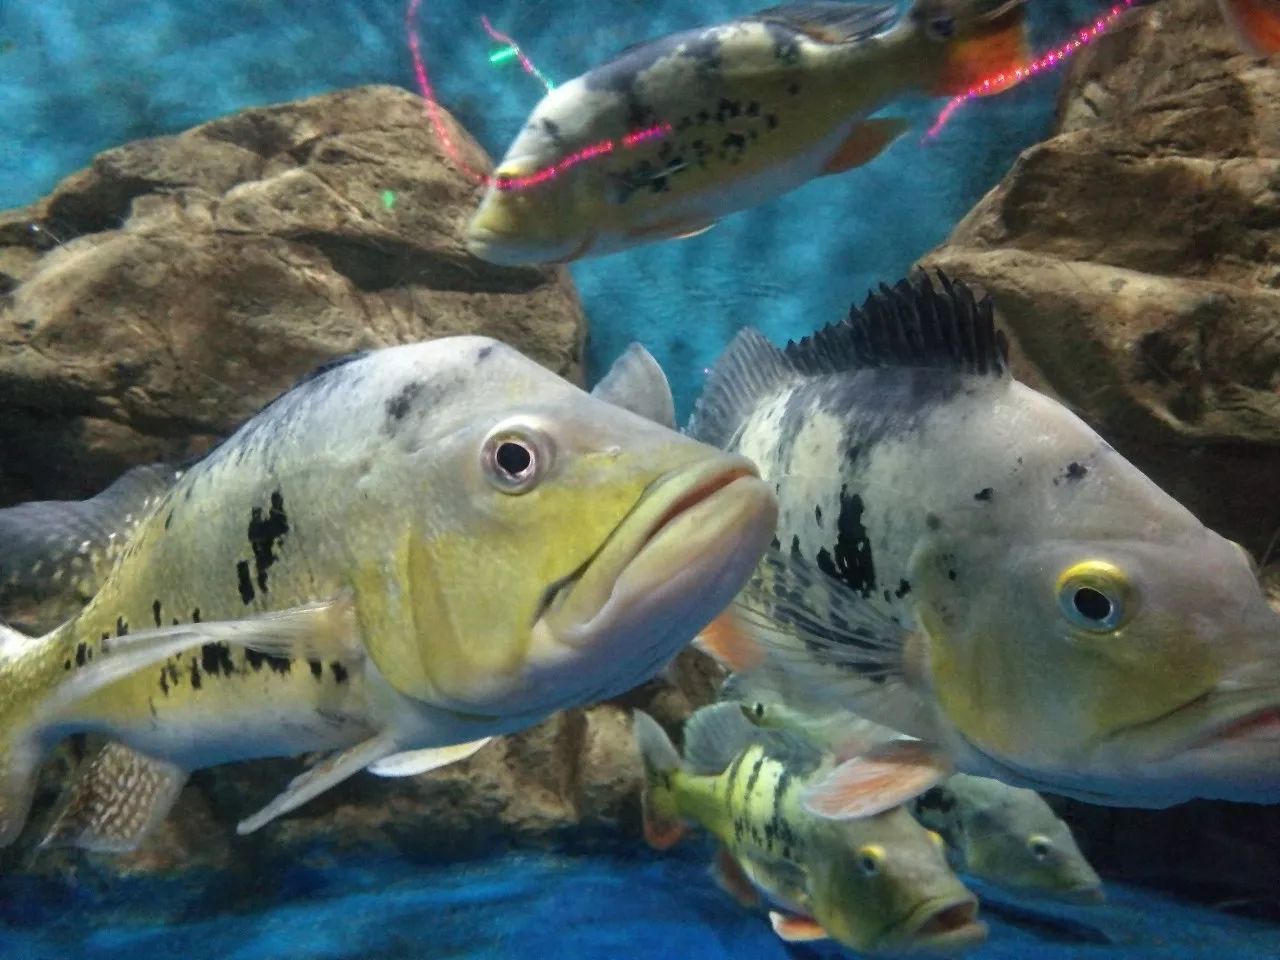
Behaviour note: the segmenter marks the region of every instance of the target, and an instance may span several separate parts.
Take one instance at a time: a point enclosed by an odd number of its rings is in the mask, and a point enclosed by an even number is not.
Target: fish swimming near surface
[[[960,873],[1018,897],[1086,904],[1103,902],[1104,896],[1099,876],[1082,853],[1069,827],[1037,792],[986,778],[956,773],[905,804],[917,821],[943,838],[950,864]],[[784,693],[752,684],[753,674],[734,674],[721,691],[722,699],[738,703],[748,721],[766,729],[787,730],[842,762],[875,746],[904,738],[901,734],[830,705],[808,710],[786,702]]]
[[[643,803],[646,839],[661,850],[679,841],[690,821],[707,829],[721,843],[714,867],[718,882],[745,907],[768,907],[775,932],[788,942],[831,938],[862,953],[906,953],[920,951],[954,951],[983,942],[987,927],[977,920],[977,901],[947,864],[937,839],[899,807],[861,820],[837,821],[815,816],[804,808],[799,798],[808,779],[821,774],[828,759],[804,741],[752,727],[735,704],[718,704],[698,710],[685,726],[683,761],[658,723],[642,712],[635,713],[634,730],[647,774]]]
[[[814,0],[771,8],[724,24],[677,33],[632,47],[613,60],[551,90],[537,106],[503,157],[467,230],[467,246],[475,256],[499,264],[562,262],[621,251],[647,242],[700,233],[725,216],[782,195],[819,176],[838,173],[868,163],[907,130],[902,118],[869,118],[872,113],[911,92],[954,96],[985,78],[1006,76],[992,91],[1013,84],[1015,69],[1027,65],[1024,0],[917,0],[903,17],[894,3],[860,4]]]
[[[831,815],[857,816],[901,802],[957,771],[1108,805],[1162,807],[1199,797],[1270,803],[1280,800],[1280,617],[1268,607],[1244,548],[1213,533],[1060,403],[1012,379],[1005,340],[995,327],[991,301],[940,274],[935,282],[922,274],[873,294],[843,321],[779,350],[750,328],[740,333],[713,370],[688,427],[690,435],[753,459],[780,495],[778,540],[733,608],[738,630],[716,627],[711,641],[748,669],[921,740],[885,744],[850,762],[812,804]]]
[[[201,461],[184,470],[140,518],[92,600],[72,619],[39,639],[0,627],[0,844],[14,840],[28,815],[36,766],[59,739],[76,732],[99,733],[109,745],[82,769],[49,839],[99,850],[129,849],[164,815],[189,771],[237,759],[332,751],[238,829],[248,833],[362,769],[390,777],[422,772],[467,756],[493,736],[525,728],[557,710],[610,697],[652,676],[738,592],[773,532],[777,503],[748,460],[697,443],[653,421],[670,417],[670,396],[660,369],[638,345],[590,396],[509,347],[484,337],[457,337],[377,350],[328,366],[270,404]],[[69,543],[99,544],[124,495],[87,502],[76,522],[51,529],[49,549],[61,556]],[[9,513],[0,528],[35,541],[14,519],[39,519],[48,512]]]

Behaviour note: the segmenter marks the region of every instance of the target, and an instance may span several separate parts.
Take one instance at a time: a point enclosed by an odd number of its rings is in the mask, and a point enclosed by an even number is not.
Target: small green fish
[[[907,131],[905,119],[870,115],[913,91],[946,96],[963,93],[986,78],[1002,78],[998,89],[1013,83],[1027,62],[1024,0],[916,0],[904,17],[892,3],[861,4],[812,0],[778,6],[722,24],[680,32],[628,48],[616,58],[553,89],[540,101],[502,160],[467,230],[467,247],[475,256],[500,264],[560,262],[608,254],[649,242],[700,233],[731,213],[759,205],[825,175],[840,173],[871,161]]]
[[[948,860],[955,870],[1011,894],[1076,903],[1098,903],[1104,899],[1100,878],[1080,850],[1071,831],[1038,793],[985,778],[956,773],[907,803],[907,807],[920,824],[939,834],[946,844]],[[909,738],[842,709],[818,706],[799,709],[785,702],[781,695],[760,684],[751,684],[749,673],[731,676],[720,694],[725,700],[737,702],[749,721],[765,729],[788,730],[841,762],[882,743]]]
[[[749,461],[689,440],[654,420],[670,419],[670,394],[660,368],[642,348],[631,348],[591,396],[503,344],[483,337],[458,337],[372,351],[326,367],[269,405],[209,455],[185,471],[139,517],[118,514],[124,494],[88,501],[76,522],[47,530],[53,556],[75,543],[101,544],[113,522],[133,531],[90,603],[68,622],[37,640],[0,627],[0,845],[13,841],[27,817],[36,766],[68,734],[93,731],[112,743],[82,770],[51,838],[93,849],[127,850],[164,815],[190,770],[241,759],[332,751],[238,829],[249,833],[362,769],[388,777],[423,772],[468,756],[492,737],[527,727],[555,711],[615,695],[654,675],[740,589],[773,533],[777,504]],[[8,514],[8,531],[68,512],[47,509]]]
[[[743,906],[770,906],[770,919],[778,936],[790,941],[830,938],[864,953],[901,953],[925,950],[959,950],[985,941],[986,927],[976,920],[978,902],[948,867],[939,842],[901,807],[859,820],[837,821],[812,815],[800,802],[806,783],[826,772],[827,758],[802,741],[753,728],[735,704],[718,704],[700,710],[686,724],[683,762],[663,730],[647,714],[636,712],[634,728],[648,780],[643,798],[646,840],[657,849],[667,849],[684,835],[686,821],[700,824],[722,844],[715,867],[718,880]]]

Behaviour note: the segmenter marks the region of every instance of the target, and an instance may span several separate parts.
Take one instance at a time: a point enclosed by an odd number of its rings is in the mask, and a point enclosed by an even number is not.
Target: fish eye
[[[760,702],[756,702],[753,706],[752,709],[754,716],[758,719],[763,719],[765,712],[765,708],[764,704]]]
[[[884,855],[883,849],[877,845],[869,845],[862,848],[858,853],[857,864],[859,872],[866,877],[875,877],[880,873]]]
[[[1119,568],[1103,561],[1087,561],[1073,565],[1060,575],[1057,586],[1059,606],[1064,616],[1075,626],[1093,632],[1113,632],[1121,626],[1126,617],[1126,601],[1129,591],[1127,578]]]
[[[931,19],[928,24],[928,32],[931,37],[938,40],[945,40],[949,39],[954,35],[956,26],[954,18],[950,16],[939,16]]]
[[[1039,861],[1046,861],[1054,849],[1051,839],[1039,834],[1030,836],[1027,843],[1028,848],[1035,859]]]
[[[550,466],[552,447],[549,438],[536,429],[519,425],[506,425],[495,429],[484,442],[482,453],[482,466],[489,481],[499,491],[509,494],[523,494],[534,488]]]

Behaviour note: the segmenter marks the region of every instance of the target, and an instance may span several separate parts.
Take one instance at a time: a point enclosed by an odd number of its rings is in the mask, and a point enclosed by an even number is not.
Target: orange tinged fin
[[[1026,69],[1031,61],[1024,23],[1019,19],[1011,25],[979,37],[956,40],[946,53],[946,59],[932,92],[940,96],[958,96],[982,85],[976,92],[983,96],[996,94],[1009,89],[1027,77]]]
[[[687,832],[687,827],[682,821],[665,817],[656,811],[650,791],[646,790],[642,796],[642,809],[644,837],[649,846],[656,850],[665,851],[677,844]]]
[[[718,848],[712,868],[713,875],[718,885],[735,899],[739,905],[748,908],[757,908],[761,902],[760,895],[738,862],[722,845]]]
[[[1259,56],[1270,56],[1280,52],[1280,0],[1218,0],[1225,18],[1242,46],[1247,52]]]
[[[916,741],[893,741],[842,763],[806,790],[801,802],[807,811],[824,819],[843,820],[870,817],[899,805],[926,791],[950,774],[950,765],[927,746]]]
[[[868,120],[856,126],[824,166],[823,173],[828,175],[841,173],[870,162],[909,129],[910,123],[903,118],[889,117]]]
[[[703,630],[694,641],[694,646],[717,661],[720,665],[733,672],[748,672],[758,667],[764,662],[765,652],[761,644],[748,634],[739,619],[731,611],[725,611]]]
[[[818,940],[829,939],[829,933],[816,921],[810,918],[782,914],[775,911],[770,911],[769,918],[774,931],[779,938],[787,942],[809,942]]]

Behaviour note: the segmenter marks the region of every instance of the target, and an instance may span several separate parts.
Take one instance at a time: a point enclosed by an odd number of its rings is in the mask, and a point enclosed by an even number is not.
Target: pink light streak
[[[1089,43],[1106,33],[1126,11],[1133,7],[1140,0],[1124,0],[1089,27],[1080,30],[1077,35],[1057,48],[1045,54],[1026,67],[1020,68],[1008,74],[1003,73],[987,78],[964,93],[952,98],[944,107],[934,123],[925,134],[925,140],[933,139],[938,135],[958,109],[970,100],[976,97],[998,92],[1011,81],[1015,84],[1059,65]]]
[[[495,29],[486,15],[481,15],[481,21],[482,25],[487,34],[496,42],[510,47],[514,52],[519,62],[526,73],[539,81],[548,93],[555,86],[547,77],[540,72],[530,58],[526,56],[518,44],[509,36]]]
[[[426,115],[443,150],[457,169],[479,185],[504,191],[528,189],[551,181],[581,163],[613,153],[619,149],[632,149],[670,134],[673,130],[672,124],[664,122],[628,133],[618,140],[607,139],[585,147],[553,164],[530,174],[517,177],[497,177],[477,170],[466,163],[445,122],[428,73],[416,24],[423,0],[409,0],[406,9],[405,26],[418,89],[424,100]],[[527,70],[532,67],[513,41],[491,28],[486,17],[482,22],[497,41],[509,44],[517,53],[523,65],[528,62]],[[534,67],[533,75],[541,77]]]

